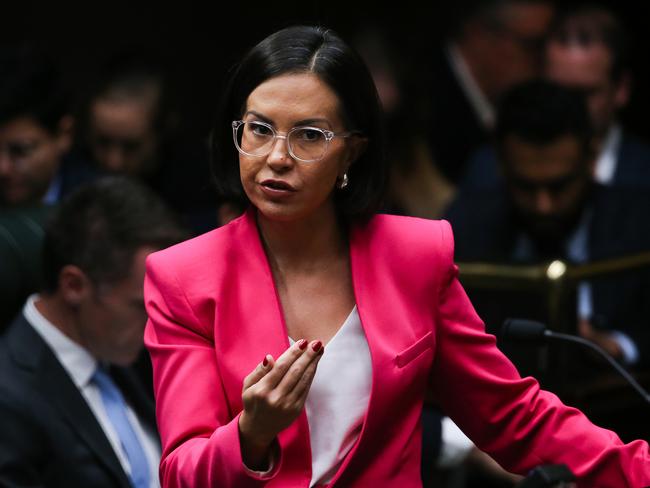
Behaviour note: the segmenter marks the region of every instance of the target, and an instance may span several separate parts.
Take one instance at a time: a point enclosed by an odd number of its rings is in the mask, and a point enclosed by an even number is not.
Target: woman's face
[[[353,160],[358,142],[356,137],[345,138],[333,137],[322,159],[312,162],[304,162],[294,159],[289,153],[286,138],[276,138],[268,155],[255,157],[239,154],[240,174],[243,187],[249,199],[266,219],[280,221],[295,221],[334,214],[332,196],[337,181],[346,171]],[[345,132],[339,108],[339,99],[331,89],[315,75],[308,73],[282,75],[268,80],[252,91],[247,100],[243,120],[247,122],[256,121],[269,123],[279,135],[285,135],[295,126],[308,126],[329,130],[335,133]]]

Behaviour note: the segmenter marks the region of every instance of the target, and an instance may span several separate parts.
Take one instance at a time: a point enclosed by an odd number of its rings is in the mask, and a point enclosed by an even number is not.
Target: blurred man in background
[[[623,27],[613,13],[601,7],[583,5],[564,12],[553,30],[546,47],[546,75],[549,79],[582,92],[586,97],[598,150],[598,155],[594,169],[594,177],[600,184],[613,184],[650,187],[650,147],[642,143],[624,131],[619,122],[619,114],[629,101],[632,81],[627,60],[627,42]]]
[[[56,203],[67,189],[76,183],[74,176],[64,167],[63,160],[71,145],[75,120],[71,116],[65,91],[61,84],[57,70],[44,56],[29,48],[21,47],[3,50],[0,54],[0,208],[26,206],[43,203]]]
[[[186,225],[198,233],[209,230],[218,225],[218,214],[214,211],[216,198],[211,182],[207,158],[207,145],[195,135],[188,136],[183,133],[179,112],[172,96],[174,92],[163,61],[145,51],[135,49],[117,53],[108,59],[83,105],[77,152],[80,158],[104,173],[129,175],[143,182],[152,189],[181,216]]]
[[[158,198],[147,189],[124,178],[107,178],[88,185],[71,194],[55,211],[46,231],[43,265],[44,285],[42,292],[29,297],[20,315],[16,318],[0,341],[0,486],[64,486],[123,487],[153,488],[159,486],[157,473],[160,454],[151,393],[129,367],[141,353],[146,316],[143,299],[144,260],[149,253],[177,242],[186,236]]]
[[[427,101],[423,106],[422,118],[428,129],[428,137],[434,162],[448,181],[456,185],[463,173],[468,158],[476,148],[487,141],[495,123],[495,105],[503,93],[516,84],[537,76],[541,73],[544,42],[554,14],[553,3],[543,0],[492,0],[484,1],[459,2],[456,25],[440,57],[436,58],[426,79]]]
[[[602,186],[592,179],[597,149],[585,100],[571,90],[548,81],[534,81],[516,87],[506,95],[500,108],[495,137],[497,154],[506,187],[463,191],[447,213],[456,236],[456,258],[460,261],[484,261],[508,264],[546,263],[560,258],[576,265],[650,250],[650,228],[646,223],[650,207],[650,196],[642,190]],[[629,365],[647,363],[650,359],[650,332],[647,326],[650,300],[647,271],[641,270],[619,274],[579,285],[577,292],[577,333],[595,342],[617,359]],[[500,304],[500,318],[486,312],[484,317],[487,323],[497,328],[518,304],[506,299],[509,305]],[[525,311],[532,314],[535,307],[525,307]]]

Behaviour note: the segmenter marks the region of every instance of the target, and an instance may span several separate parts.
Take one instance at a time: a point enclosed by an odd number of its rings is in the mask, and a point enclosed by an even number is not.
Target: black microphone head
[[[545,338],[546,326],[542,323],[530,320],[522,319],[514,319],[510,318],[505,320],[502,326],[501,333],[501,337],[506,340],[530,342],[542,342]]]

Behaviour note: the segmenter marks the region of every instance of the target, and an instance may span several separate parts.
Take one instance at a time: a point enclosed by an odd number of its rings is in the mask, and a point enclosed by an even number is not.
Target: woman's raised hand
[[[267,470],[271,445],[279,432],[288,427],[299,415],[302,410],[314,376],[318,362],[324,350],[321,341],[308,342],[303,339],[290,346],[276,361],[269,355],[244,379],[242,396],[243,404],[243,411],[239,419],[239,427],[242,455],[245,464],[252,469]]]

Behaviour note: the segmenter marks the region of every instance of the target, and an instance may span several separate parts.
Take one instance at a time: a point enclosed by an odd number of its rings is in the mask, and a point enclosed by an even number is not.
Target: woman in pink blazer
[[[318,28],[294,27],[277,32],[253,48],[232,74],[214,137],[215,172],[222,191],[245,197],[251,205],[243,216],[220,229],[149,256],[145,289],[149,318],[145,338],[153,362],[158,421],[163,444],[160,476],[164,487],[420,487],[421,409],[426,389],[475,443],[510,471],[523,474],[538,464],[564,463],[577,475],[581,487],[642,487],[650,485],[650,454],[643,440],[624,445],[614,433],[594,426],[577,410],[563,405],[553,394],[541,390],[534,378],[520,378],[512,364],[500,353],[461,288],[453,261],[453,237],[448,223],[374,214],[385,187],[386,169],[381,153],[380,110],[372,80],[362,62],[333,32]]]

